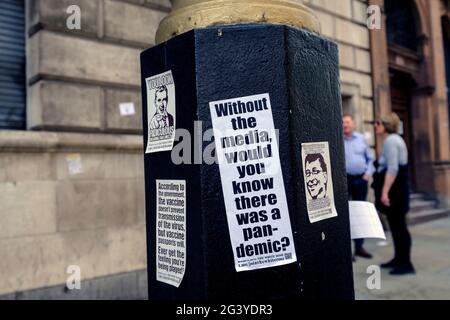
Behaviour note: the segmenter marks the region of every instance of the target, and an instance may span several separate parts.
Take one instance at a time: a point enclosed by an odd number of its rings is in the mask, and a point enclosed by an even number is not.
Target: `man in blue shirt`
[[[353,116],[346,114],[343,118],[344,139],[346,163],[348,188],[349,200],[360,201],[366,201],[368,192],[368,183],[375,170],[373,163],[373,159],[367,142],[365,138],[362,134],[355,131],[355,122]],[[372,255],[363,248],[364,239],[354,239],[355,247],[355,256],[371,259]]]

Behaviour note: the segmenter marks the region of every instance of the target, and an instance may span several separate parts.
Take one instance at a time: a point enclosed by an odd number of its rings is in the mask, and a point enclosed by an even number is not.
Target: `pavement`
[[[359,258],[353,263],[354,272],[355,292],[357,300],[450,300],[450,218],[448,218],[410,227],[413,241],[412,252],[412,261],[417,271],[416,275],[398,276],[390,276],[388,270],[381,269],[381,289],[368,289],[367,281],[374,273],[366,272],[370,266],[389,261],[393,256],[393,245],[390,234],[387,232],[388,242],[387,246],[379,246],[379,240],[366,240],[365,246],[366,250],[373,254],[374,258],[370,260]]]

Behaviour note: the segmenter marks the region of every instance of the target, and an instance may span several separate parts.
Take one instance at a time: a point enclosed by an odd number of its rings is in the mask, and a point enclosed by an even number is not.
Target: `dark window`
[[[387,19],[386,21],[388,42],[413,51],[418,52],[419,48],[419,36],[417,22],[417,15],[415,9],[413,0],[385,0],[385,7]]]
[[[342,108],[343,114],[355,115],[354,114],[354,112],[352,104],[352,97],[350,96],[342,96]]]
[[[0,0],[0,129],[25,129],[25,94],[26,90],[25,79],[25,33],[24,0]]]

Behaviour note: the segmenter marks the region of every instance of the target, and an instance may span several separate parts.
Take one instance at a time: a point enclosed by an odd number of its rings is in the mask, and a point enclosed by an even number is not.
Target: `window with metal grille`
[[[385,7],[387,19],[386,21],[388,42],[413,51],[418,52],[419,50],[419,31],[417,22],[418,20],[415,5],[413,0],[387,0],[385,3]]]
[[[0,129],[23,129],[26,127],[25,120],[26,91],[25,66],[25,31],[24,0],[1,0],[0,3]]]

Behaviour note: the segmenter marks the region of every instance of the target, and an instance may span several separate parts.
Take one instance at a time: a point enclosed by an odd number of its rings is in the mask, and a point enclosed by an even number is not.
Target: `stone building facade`
[[[336,42],[339,45],[341,73],[341,87],[343,102],[343,112],[351,114],[355,117],[359,131],[364,132],[370,143],[374,148],[375,140],[373,124],[374,116],[372,76],[372,67],[370,51],[370,34],[367,25],[368,16],[367,11],[368,6],[367,1],[357,0],[342,0],[338,1],[324,0],[304,0],[303,2],[313,9],[315,14],[320,19],[322,30],[322,34]]]
[[[10,298],[64,297],[103,298],[145,298],[146,267],[142,127],[140,96],[140,74],[139,55],[143,49],[153,45],[155,33],[160,20],[171,9],[169,0],[143,0],[125,1],[103,0],[26,0],[26,79],[27,83],[26,104],[26,128],[22,130],[0,130],[0,271],[0,294]],[[70,265],[80,266],[83,290],[64,291]],[[76,4],[81,10],[81,30],[67,29],[68,7]],[[135,113],[122,117],[119,107],[121,103],[134,103]],[[14,3],[24,2],[17,0],[2,4],[15,15]]]
[[[160,20],[170,11],[170,1],[164,0],[26,0],[26,127],[21,130],[0,130],[0,252],[0,271],[0,296],[11,298],[67,297],[100,298],[143,298],[146,294],[146,273],[144,195],[139,55],[142,50],[154,44],[154,35]],[[376,146],[372,122],[376,116],[390,109],[387,41],[380,40],[386,32],[370,32],[367,27],[367,0],[304,0],[315,12],[321,22],[323,35],[336,41],[340,48],[341,82],[344,111],[354,114],[360,130],[366,133],[372,147]],[[445,75],[436,58],[439,54],[431,43],[438,37],[430,15],[427,19],[429,48],[424,51],[435,60],[428,62],[420,73],[436,87],[432,93],[419,95],[416,108],[427,115],[426,121],[414,118],[424,149],[429,148],[423,162],[436,178],[430,187],[444,194],[450,191],[450,172],[448,161],[448,123],[439,121],[444,117],[447,100],[443,79]],[[68,276],[67,269],[71,264],[81,268],[82,291],[64,289]],[[72,4],[81,8],[81,30],[67,29],[68,8]],[[417,1],[434,13],[442,13],[444,0]],[[119,106],[124,103],[135,105],[135,113],[122,115]],[[440,106],[437,112],[431,107],[436,103]],[[421,105],[427,105],[428,111],[422,111]]]
[[[382,8],[381,30],[371,30],[371,37],[375,114],[380,115],[392,110],[399,114],[403,123],[403,132],[410,154],[411,177],[413,190],[438,197],[442,206],[450,205],[450,144],[448,84],[450,80],[450,45],[449,2],[444,0],[370,0],[370,5],[376,5]]]

